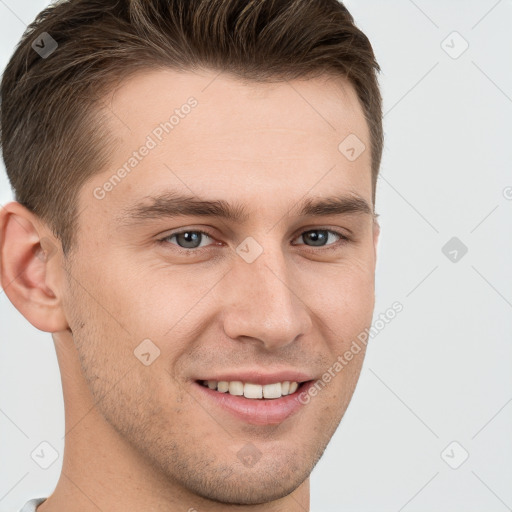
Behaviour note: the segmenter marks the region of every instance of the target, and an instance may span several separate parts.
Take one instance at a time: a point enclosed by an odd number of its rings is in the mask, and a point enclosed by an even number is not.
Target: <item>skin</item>
[[[171,70],[138,72],[109,95],[109,128],[119,141],[112,150],[111,165],[95,174],[80,190],[77,246],[68,259],[63,256],[60,244],[43,221],[16,202],[5,204],[0,214],[1,283],[10,300],[36,328],[52,333],[61,372],[65,406],[66,432],[62,474],[52,495],[38,508],[38,512],[103,511],[309,511],[309,475],[331,439],[351,399],[364,360],[364,349],[296,414],[277,425],[257,426],[242,422],[200,398],[193,380],[216,372],[260,368],[264,371],[294,368],[318,379],[372,322],[378,225],[373,215],[358,213],[300,218],[294,208],[305,197],[353,195],[372,203],[370,142],[367,124],[353,87],[342,79],[324,75],[313,79],[271,84],[243,83],[227,75],[208,71],[179,73]],[[164,217],[122,226],[115,220],[124,209],[143,197],[166,189],[243,204],[250,215],[243,224],[210,217]],[[152,130],[192,95],[199,103],[173,131],[100,201],[93,195],[145,140]],[[203,253],[181,255],[177,238],[156,241],[181,228],[208,230],[212,237],[202,240]],[[300,235],[314,229],[335,229],[352,238],[332,251],[313,245]],[[352,132],[369,148],[351,162],[337,149],[341,141]],[[253,237],[265,251],[250,265],[234,251],[247,236]],[[147,337],[160,349],[160,355],[147,367],[134,356],[134,349]],[[244,465],[236,454],[251,442],[262,455],[252,467]],[[339,238],[332,234],[326,244],[335,246]]]

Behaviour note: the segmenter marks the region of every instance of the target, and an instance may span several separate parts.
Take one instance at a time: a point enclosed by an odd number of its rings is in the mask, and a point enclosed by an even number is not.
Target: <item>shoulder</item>
[[[44,502],[47,498],[37,498],[29,500],[22,508],[21,508],[19,512],[36,512],[36,510],[37,506]]]

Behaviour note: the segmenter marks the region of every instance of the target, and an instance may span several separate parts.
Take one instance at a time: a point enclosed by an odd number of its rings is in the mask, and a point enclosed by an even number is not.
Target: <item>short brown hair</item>
[[[367,122],[371,138],[372,182],[373,201],[383,147],[382,104],[377,74],[380,70],[368,38],[356,27],[352,16],[339,0],[69,0],[55,2],[40,13],[25,32],[4,72],[0,89],[1,105],[1,147],[8,176],[18,201],[45,221],[60,240],[65,254],[72,248],[78,214],[76,200],[81,186],[108,163],[109,148],[113,143],[113,134],[107,133],[102,118],[101,100],[113,86],[138,70],[165,67],[184,71],[199,68],[228,72],[242,79],[267,82],[306,78],[328,72],[345,77],[355,88]],[[43,59],[33,45],[48,33],[59,46]]]

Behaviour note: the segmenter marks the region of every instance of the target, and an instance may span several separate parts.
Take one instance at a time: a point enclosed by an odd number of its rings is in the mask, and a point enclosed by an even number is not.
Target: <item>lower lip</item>
[[[194,381],[194,384],[206,399],[232,414],[235,417],[247,423],[255,425],[268,425],[279,424],[289,417],[297,413],[304,404],[300,402],[298,398],[301,393],[306,392],[314,383],[313,379],[301,385],[293,394],[284,396],[276,399],[249,399],[242,396],[235,396],[228,393],[224,393],[213,390]]]

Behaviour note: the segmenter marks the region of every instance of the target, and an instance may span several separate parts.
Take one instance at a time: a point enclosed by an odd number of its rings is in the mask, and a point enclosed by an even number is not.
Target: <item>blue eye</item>
[[[188,231],[184,231],[176,233],[169,235],[161,240],[162,242],[169,241],[174,238],[176,238],[177,244],[172,244],[178,246],[183,249],[196,249],[202,247],[201,242],[204,237],[211,238],[206,232],[195,230]]]
[[[298,237],[304,240],[309,240],[314,247],[320,247],[333,245],[333,243],[327,243],[330,235],[334,235],[342,240],[347,240],[347,237],[335,231],[324,229],[315,229],[304,232]]]

